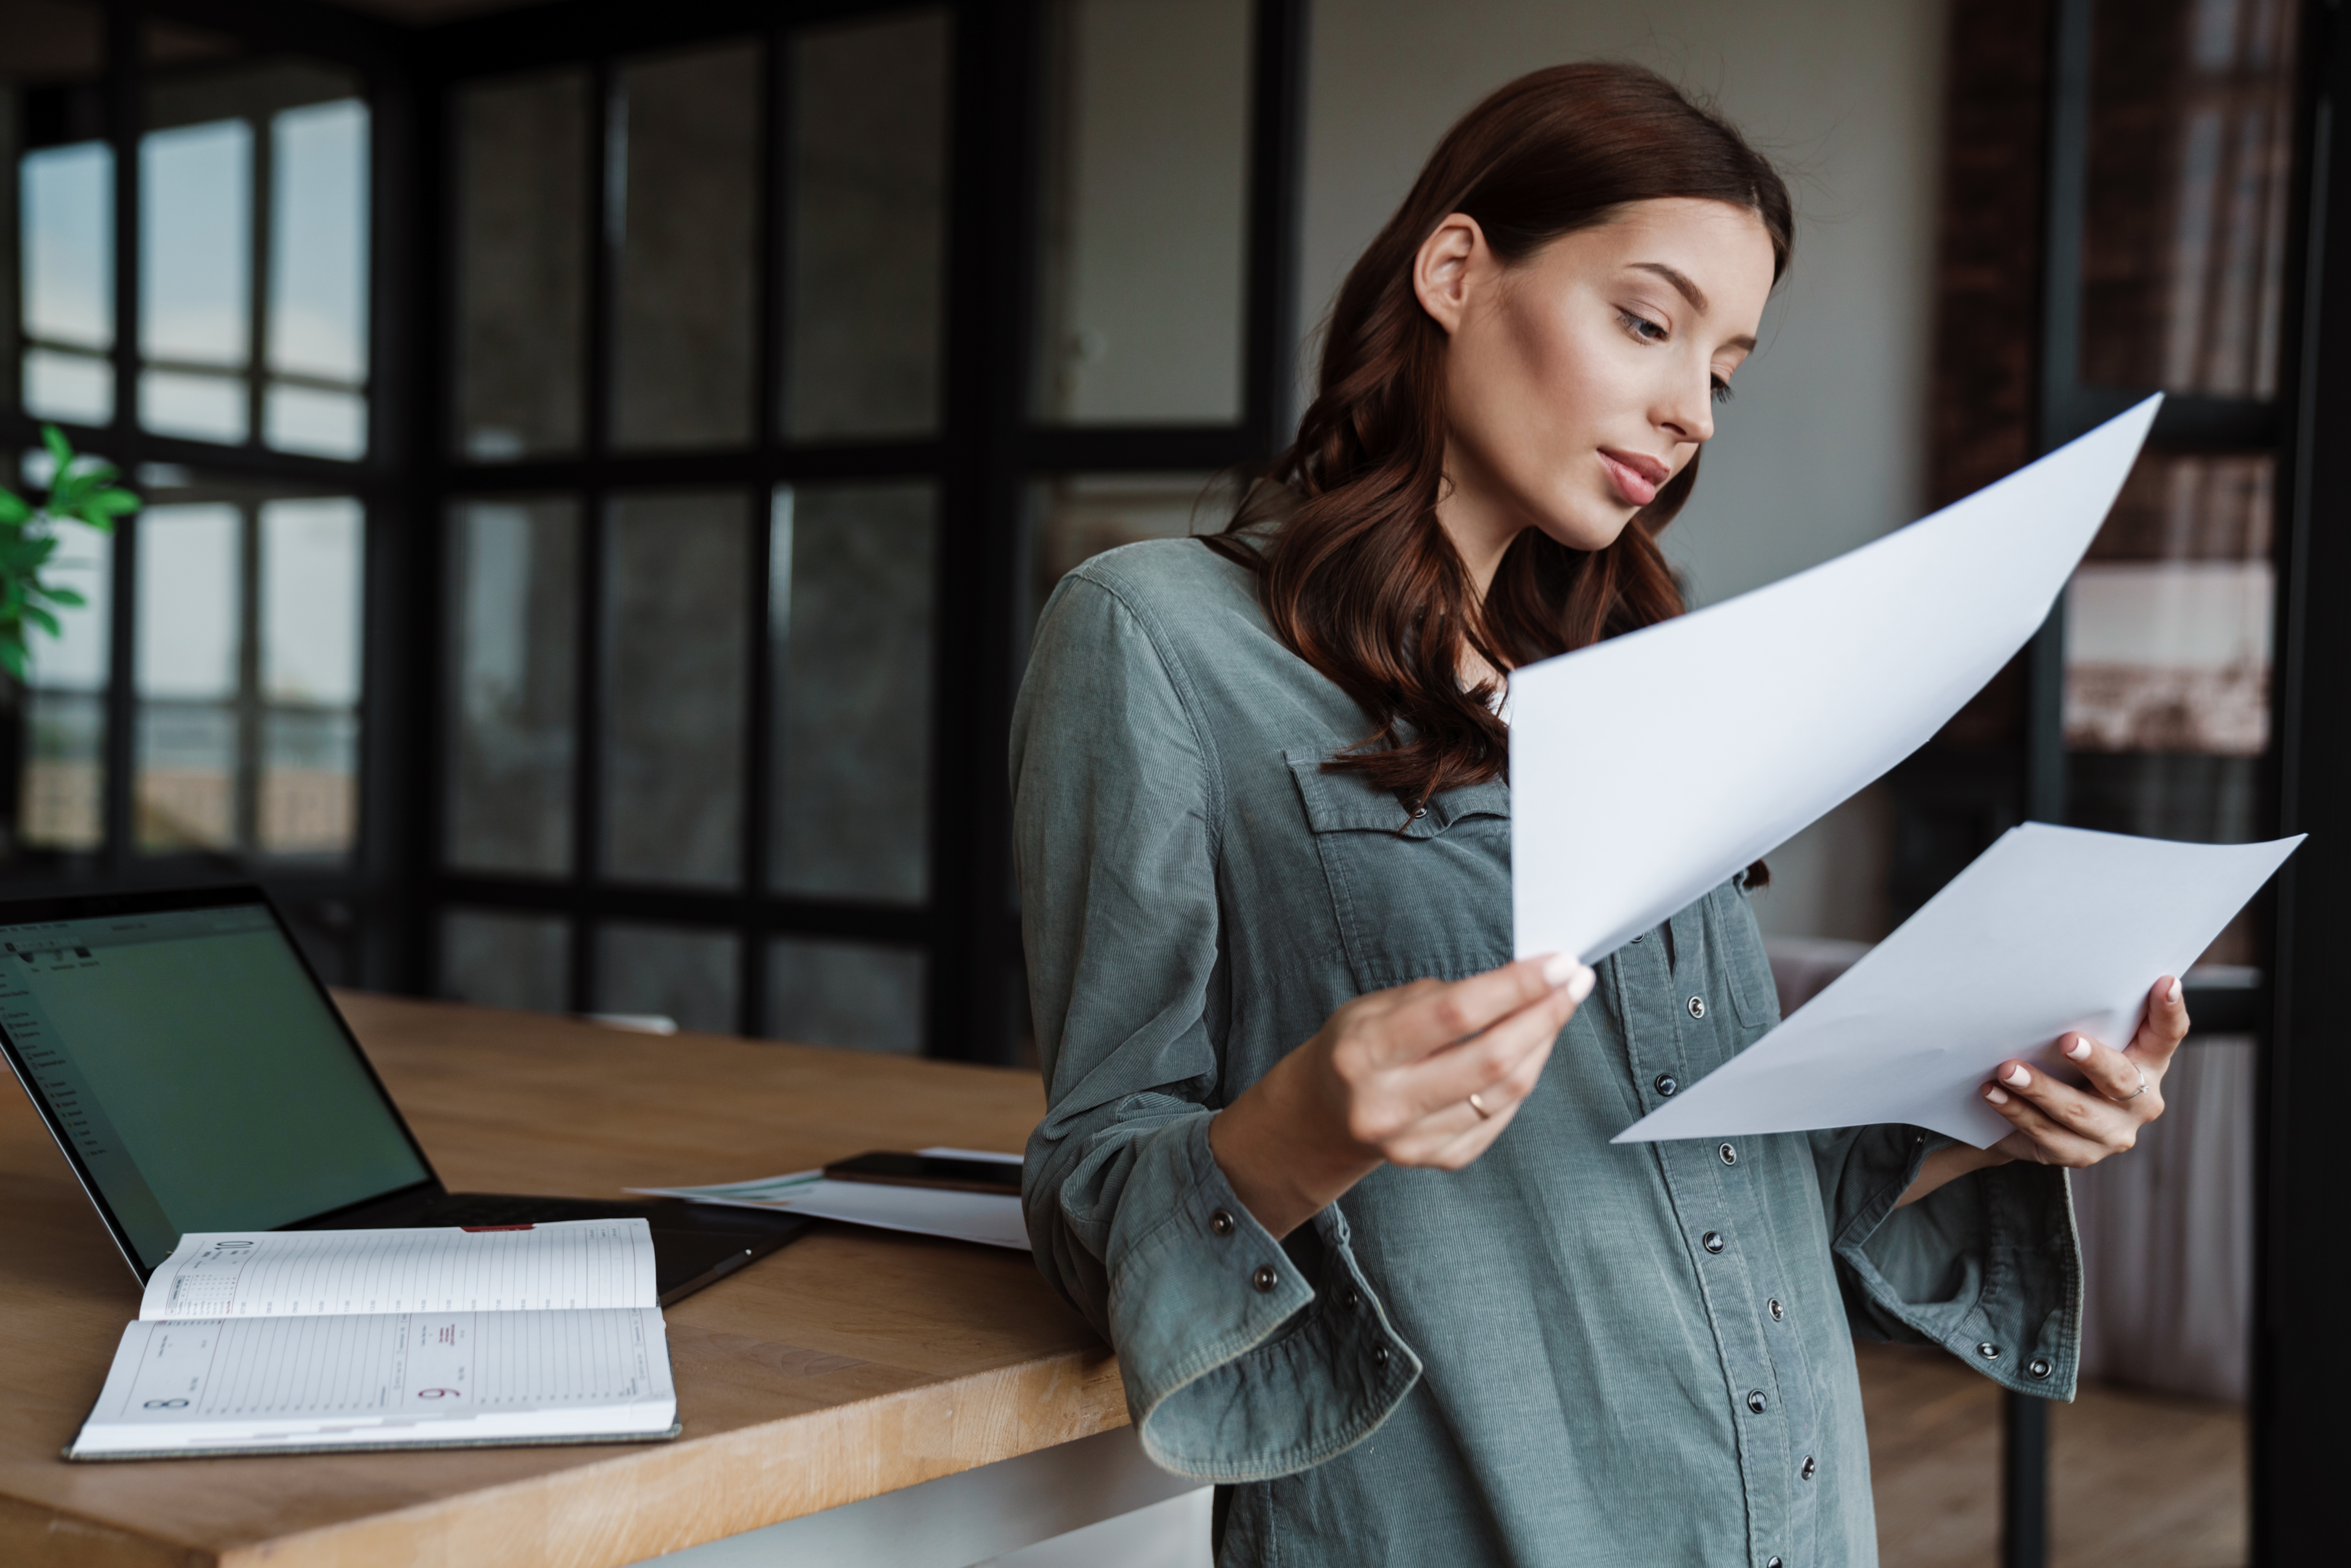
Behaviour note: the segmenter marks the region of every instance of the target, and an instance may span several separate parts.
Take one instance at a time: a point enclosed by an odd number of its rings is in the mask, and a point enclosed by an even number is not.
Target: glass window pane
[[[152,370],[143,371],[139,381],[139,416],[141,426],[160,434],[225,443],[242,443],[247,433],[249,400],[246,381],[240,376]]]
[[[232,700],[237,691],[242,589],[241,516],[238,507],[223,502],[151,506],[138,517],[138,685],[142,698],[207,701]]]
[[[264,406],[264,438],[269,445],[284,450],[327,457],[355,459],[364,455],[367,448],[367,403],[364,395],[274,382],[266,390]]]
[[[924,1036],[925,958],[919,951],[860,943],[805,938],[784,938],[770,942],[768,965],[768,1016],[764,1032],[771,1039],[902,1054],[920,1053]]]
[[[246,365],[250,347],[253,130],[243,119],[227,119],[151,132],[141,140],[141,350],[145,359],[233,369]]]
[[[1231,422],[1240,414],[1251,8],[1246,0],[1060,0],[1050,11],[1049,101],[1036,413],[1043,419],[1062,423]]]
[[[936,497],[928,483],[806,486],[776,492],[771,522],[770,655],[774,662],[774,795],[770,877],[777,889],[799,894],[920,902],[926,891]]]
[[[138,844],[152,852],[198,850],[313,856],[348,854],[357,835],[365,524],[362,507],[350,497],[287,495],[244,481],[191,476],[174,469],[150,486],[176,488],[188,498],[151,507],[136,519],[137,774],[132,785]]]
[[[273,183],[267,346],[268,369],[359,385],[368,376],[369,109],[360,99],[347,99],[282,111],[272,118]]]
[[[685,1029],[734,1033],[739,976],[738,939],[731,934],[666,926],[612,924],[598,931],[594,1006],[600,1011],[667,1016]]]
[[[2297,5],[2289,0],[2100,0],[2095,8],[2087,200],[2083,261],[2082,377],[2092,383],[2262,397],[2275,393],[2294,106]]]
[[[608,151],[608,222],[616,249],[611,427],[614,443],[624,447],[705,446],[744,443],[751,437],[754,352],[752,275],[758,194],[760,52],[756,45],[739,44],[632,64],[622,69],[611,112]]]
[[[498,460],[576,450],[581,443],[590,85],[585,71],[565,71],[465,87],[457,98],[459,277],[457,289],[457,445],[469,458]]]
[[[107,143],[106,13],[94,0],[18,0],[0,14],[13,22],[0,46],[0,408],[78,423],[107,423],[112,414],[112,382],[102,356],[113,345],[112,164]],[[62,351],[70,343],[97,357]]]
[[[349,850],[356,835],[364,531],[361,507],[353,498],[331,498],[268,502],[260,508],[260,674],[264,727],[257,844],[272,853],[339,853]]]
[[[112,541],[110,536],[70,526],[44,575],[46,580],[80,591],[87,603],[57,611],[62,635],[53,639],[37,632],[29,638],[25,727],[25,756],[20,783],[17,837],[28,846],[65,850],[92,850],[102,843],[102,765],[105,727],[104,694],[108,675]]]
[[[25,353],[22,392],[26,410],[36,416],[93,425],[105,424],[112,420],[114,382],[111,364],[103,357],[36,348]]]
[[[746,498],[737,493],[640,495],[615,499],[606,518],[602,870],[615,880],[733,886],[740,883],[742,726],[746,697],[747,527]]]
[[[569,499],[461,503],[450,517],[450,725],[446,858],[454,867],[491,872],[562,873],[571,868],[571,797],[576,689],[579,514]]]
[[[238,507],[223,502],[151,507],[138,519],[137,691],[139,699],[138,773],[135,789],[137,835],[142,849],[234,849],[237,839],[235,781],[239,751],[236,706],[241,663],[244,562],[243,517]]]
[[[36,340],[102,351],[111,349],[114,334],[111,149],[102,142],[89,142],[30,152],[19,166],[23,328]]]
[[[2080,753],[2191,754],[2255,758],[2268,748],[2273,582],[2271,552],[2273,461],[2266,456],[2205,457],[2149,454],[2139,461],[2068,591],[2064,726],[2068,747]]]
[[[946,13],[929,10],[803,33],[793,42],[791,57],[792,154],[786,187],[793,202],[788,275],[788,385],[783,402],[789,434],[799,439],[925,435],[938,422],[949,35]]]
[[[566,923],[559,918],[474,910],[451,910],[441,917],[440,995],[483,1005],[554,1012],[566,1010],[569,961],[569,934]]]

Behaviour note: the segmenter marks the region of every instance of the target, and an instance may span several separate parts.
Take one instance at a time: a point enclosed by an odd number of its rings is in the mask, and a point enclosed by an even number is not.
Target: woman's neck
[[[1511,508],[1499,504],[1493,489],[1479,483],[1473,467],[1466,464],[1458,448],[1448,443],[1445,486],[1437,507],[1437,517],[1471,576],[1478,601],[1483,604],[1504,554],[1527,523]],[[1457,652],[1459,678],[1465,691],[1485,684],[1500,684],[1502,674],[1465,641]]]
[[[1437,517],[1471,575],[1479,600],[1483,602],[1503,555],[1528,522],[1518,508],[1509,504],[1455,443],[1447,442],[1443,487],[1437,507]]]

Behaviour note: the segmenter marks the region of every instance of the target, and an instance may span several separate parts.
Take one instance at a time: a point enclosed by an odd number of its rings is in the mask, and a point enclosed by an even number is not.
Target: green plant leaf
[[[11,631],[0,631],[0,665],[19,681],[26,679],[26,649],[20,633]]]
[[[141,497],[129,489],[119,487],[109,487],[98,491],[86,501],[83,507],[84,518],[99,528],[107,525],[97,520],[99,516],[108,518],[136,513],[144,506]]]
[[[29,504],[5,487],[0,487],[0,524],[21,525],[32,517],[33,510]]]
[[[24,616],[26,621],[45,631],[53,638],[61,637],[62,628],[56,617],[47,610],[36,604],[27,603],[24,610]]]
[[[71,446],[57,425],[45,423],[42,428],[42,436],[45,446],[55,461],[56,470],[53,481],[64,479],[69,472],[75,455]]]
[[[70,587],[41,585],[38,589],[39,593],[52,603],[68,608],[79,608],[87,605],[89,600],[78,591]]]

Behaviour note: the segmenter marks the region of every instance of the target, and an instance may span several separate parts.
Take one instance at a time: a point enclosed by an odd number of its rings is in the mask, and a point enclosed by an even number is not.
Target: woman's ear
[[[1456,213],[1445,218],[1419,248],[1415,257],[1413,281],[1417,299],[1426,312],[1449,337],[1458,330],[1477,273],[1491,257],[1478,222],[1466,214]]]

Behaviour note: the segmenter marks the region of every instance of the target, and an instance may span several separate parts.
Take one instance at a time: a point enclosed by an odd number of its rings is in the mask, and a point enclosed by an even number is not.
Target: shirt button
[[[1782,1568],[1782,1561],[1781,1557],[1774,1555],[1768,1559],[1765,1568]]]
[[[1767,1406],[1766,1397],[1762,1390],[1750,1390],[1746,1396],[1745,1404],[1751,1413],[1758,1415],[1765,1413]]]
[[[1361,1297],[1358,1290],[1351,1286],[1343,1292],[1343,1304],[1345,1310],[1352,1311],[1355,1310],[1360,1306]]]
[[[1372,1355],[1373,1364],[1377,1368],[1384,1369],[1389,1364],[1390,1353],[1384,1345],[1374,1346]]]
[[[1817,1465],[1814,1457],[1807,1456],[1802,1462],[1800,1471],[1800,1478],[1807,1481],[1814,1478],[1817,1470]]]
[[[1426,807],[1416,806],[1410,811],[1410,820],[1418,821],[1424,818],[1426,814]]]
[[[1734,1145],[1726,1142],[1719,1146],[1718,1153],[1720,1161],[1726,1166],[1736,1166],[1738,1159],[1738,1155]]]
[[[2000,1347],[1990,1342],[1981,1342],[1975,1347],[1977,1355],[1987,1361],[1996,1361],[2001,1355]]]
[[[1708,1252],[1718,1254],[1724,1249],[1725,1240],[1719,1232],[1709,1231],[1703,1234],[1700,1244]]]
[[[1677,1079],[1670,1073],[1659,1073],[1653,1082],[1653,1087],[1661,1097],[1670,1097],[1677,1091],[1678,1083]]]
[[[2028,1363],[2027,1369],[2029,1375],[2037,1380],[2048,1378],[2053,1370],[2053,1364],[2047,1358],[2036,1356]]]
[[[1778,1298],[1769,1300],[1768,1308],[1771,1316],[1775,1322],[1782,1321],[1784,1317],[1784,1310],[1782,1302]]]
[[[1231,1235],[1235,1228],[1235,1222],[1228,1211],[1219,1209],[1213,1212],[1209,1218],[1209,1227],[1213,1234],[1220,1238]]]
[[[1251,1282],[1254,1289],[1260,1293],[1270,1292],[1277,1283],[1277,1273],[1271,1265],[1259,1265],[1251,1276]]]
[[[1693,996],[1687,999],[1687,1007],[1689,1016],[1695,1019],[1701,1019],[1706,1016],[1707,1009],[1703,998]]]

